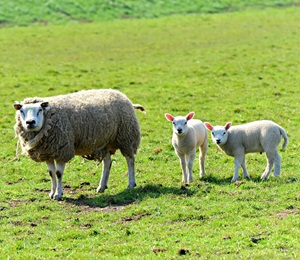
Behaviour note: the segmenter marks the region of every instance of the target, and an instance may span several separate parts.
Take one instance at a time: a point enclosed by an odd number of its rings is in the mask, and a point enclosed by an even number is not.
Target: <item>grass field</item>
[[[299,87],[300,78],[299,19],[300,8],[282,8],[278,9],[250,10],[223,14],[181,15],[156,19],[116,20],[107,22],[7,28],[0,29],[0,128],[1,132],[0,149],[0,259],[179,259],[298,259],[300,255],[299,186]],[[102,194],[95,193],[100,177],[101,167],[77,157],[68,164],[64,176],[64,196],[62,202],[48,200],[50,185],[46,164],[38,164],[23,156],[15,158],[16,142],[13,129],[14,117],[13,102],[29,96],[48,96],[94,88],[113,88],[122,91],[135,103],[140,103],[146,107],[147,115],[137,112],[142,132],[142,140],[136,160],[138,186],[133,190],[127,191],[126,162],[119,152],[114,158],[108,189]],[[261,119],[271,119],[285,128],[291,138],[286,152],[280,151],[282,158],[282,170],[281,177],[262,182],[260,178],[266,163],[264,154],[248,154],[247,165],[252,180],[232,184],[233,159],[220,152],[211,141],[206,163],[207,176],[201,181],[198,177],[199,166],[195,161],[194,172],[195,181],[188,187],[182,188],[179,161],[175,155],[171,143],[171,124],[165,120],[164,113],[168,112],[175,115],[183,115],[195,110],[196,118],[220,125],[232,120],[234,125]]]

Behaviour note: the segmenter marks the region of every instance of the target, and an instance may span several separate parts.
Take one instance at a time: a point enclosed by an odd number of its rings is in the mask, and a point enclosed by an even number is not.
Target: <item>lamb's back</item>
[[[232,148],[233,150],[239,147],[243,147],[246,153],[257,152],[264,152],[264,148],[265,144],[271,135],[275,134],[276,135],[278,131],[278,125],[271,121],[267,120],[263,120],[259,121],[256,121],[241,125],[233,126],[228,130],[229,138],[228,136],[227,146]]]

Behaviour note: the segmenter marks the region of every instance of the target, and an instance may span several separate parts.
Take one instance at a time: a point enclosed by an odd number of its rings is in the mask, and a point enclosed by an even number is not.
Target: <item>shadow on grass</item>
[[[86,206],[92,208],[119,207],[120,207],[136,203],[145,199],[146,198],[157,198],[164,195],[171,194],[175,195],[188,197],[193,195],[198,191],[192,190],[185,186],[179,187],[165,187],[159,184],[160,185],[147,184],[149,185],[141,186],[137,187],[131,190],[125,190],[117,194],[113,195],[108,195],[102,194],[96,197],[89,197],[81,194],[78,198],[64,198],[63,200],[67,202],[79,206]]]

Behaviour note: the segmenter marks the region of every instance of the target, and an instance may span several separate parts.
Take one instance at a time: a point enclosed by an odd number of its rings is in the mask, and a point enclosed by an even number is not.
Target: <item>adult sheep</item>
[[[128,167],[129,182],[128,187],[130,189],[136,186],[134,163],[134,157],[140,143],[140,131],[139,124],[134,111],[134,108],[144,111],[144,108],[140,105],[134,105],[125,95],[118,91],[110,89],[104,89],[102,90],[88,90],[75,93],[44,98],[27,98],[22,102],[13,105],[16,110],[16,122],[14,129],[17,136],[23,152],[36,162],[46,162],[50,173],[52,183],[50,197],[59,200],[62,198],[62,180],[65,164],[77,155],[93,160],[103,161],[102,175],[97,192],[103,192],[107,187],[111,165],[111,156],[118,148],[126,159]]]

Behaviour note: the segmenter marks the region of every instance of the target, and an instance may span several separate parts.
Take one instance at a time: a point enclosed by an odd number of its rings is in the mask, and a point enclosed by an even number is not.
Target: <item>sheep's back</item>
[[[74,137],[74,144],[75,154],[80,155],[90,155],[94,150],[103,148],[108,146],[114,150],[129,144],[124,144],[124,139],[129,140],[127,142],[134,146],[135,153],[139,143],[139,127],[134,110],[130,101],[124,94],[114,90],[92,90],[88,91],[82,91],[72,94],[53,97],[47,99],[51,108],[52,108],[62,115],[60,120],[64,120],[69,121],[72,126],[72,130]]]
[[[233,126],[229,129],[229,137],[227,142],[229,141],[230,146],[236,147],[238,143],[245,148],[245,153],[258,152],[263,152],[269,147],[267,147],[270,142],[273,142],[276,147],[281,139],[280,133],[279,132],[278,125],[271,121],[267,120],[262,120],[260,121],[256,121],[241,125]]]

